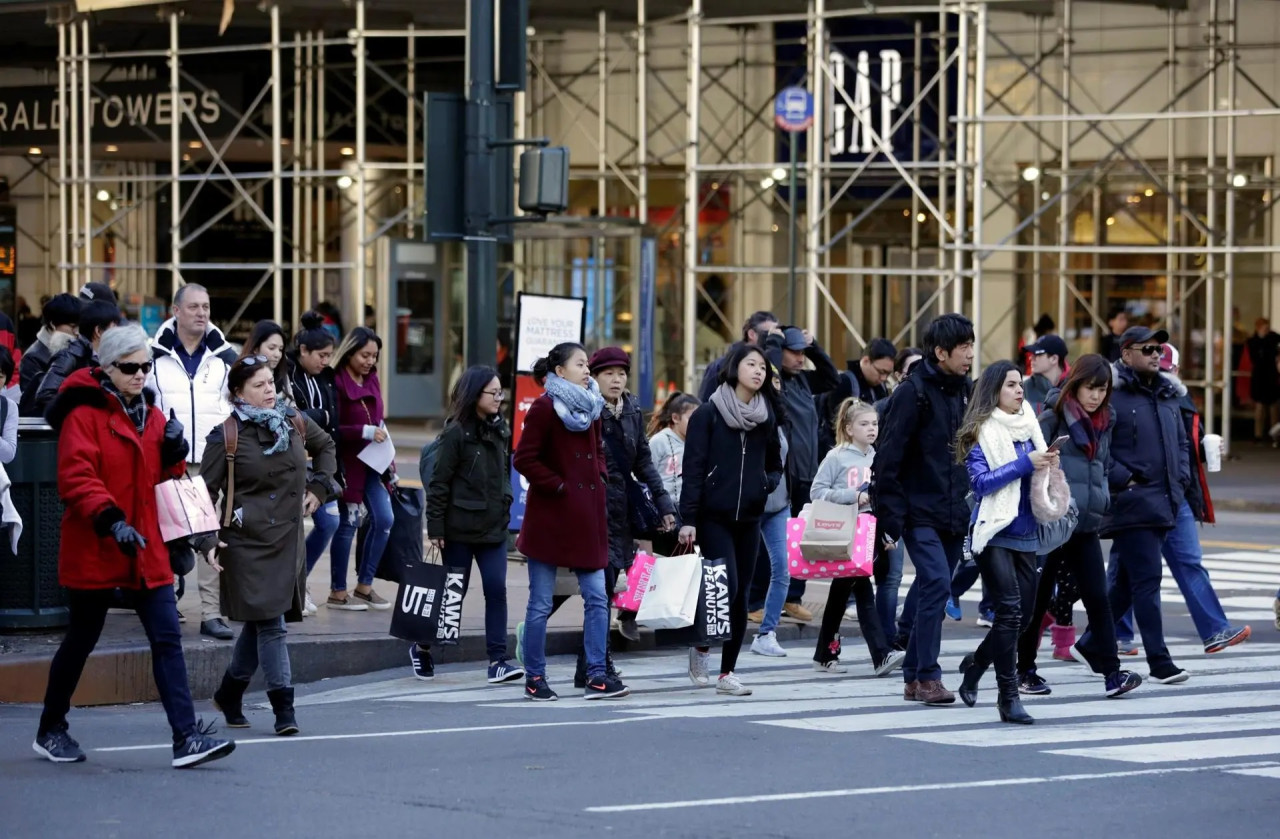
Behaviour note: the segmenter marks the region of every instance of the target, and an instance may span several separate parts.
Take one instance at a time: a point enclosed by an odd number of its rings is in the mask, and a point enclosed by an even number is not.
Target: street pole
[[[497,242],[489,228],[493,210],[492,158],[490,143],[494,135],[495,113],[494,109],[495,91],[494,83],[495,33],[494,0],[468,0],[467,72],[466,137],[464,168],[467,186],[463,198],[464,205],[467,278],[465,337],[465,357],[467,365],[486,364],[493,365],[496,361],[498,308],[497,301]]]
[[[788,243],[789,291],[788,324],[794,325],[796,321],[797,268],[797,237],[796,230],[797,216],[796,212],[797,192],[797,151],[796,132],[789,132],[790,154],[788,204],[789,208]]]

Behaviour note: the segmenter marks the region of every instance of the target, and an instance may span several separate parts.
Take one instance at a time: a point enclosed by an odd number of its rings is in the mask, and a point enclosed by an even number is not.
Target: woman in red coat
[[[98,348],[99,367],[80,369],[65,380],[46,417],[59,436],[59,494],[64,504],[59,561],[59,581],[67,588],[70,622],[65,638],[53,659],[34,751],[57,763],[82,762],[86,757],[68,731],[66,716],[86,660],[95,647],[117,588],[127,592],[150,641],[155,681],[173,733],[173,767],[186,768],[228,755],[235,743],[211,738],[213,728],[197,722],[185,668],[169,552],[160,535],[154,488],[159,483],[184,473],[188,447],[177,419],[166,420],[143,386],[152,365],[148,335],[135,324],[108,329]]]
[[[607,471],[600,418],[604,403],[595,380],[590,376],[586,351],[577,343],[561,343],[534,365],[535,378],[545,377],[546,392],[531,405],[514,458],[514,467],[529,483],[525,517],[516,547],[527,557],[530,582],[523,643],[523,663],[526,669],[526,697],[537,702],[557,699],[545,680],[545,640],[547,619],[551,612],[556,568],[568,568],[576,574],[584,603],[584,640],[588,678],[584,695],[588,699],[625,697],[629,688],[606,672],[606,645],[609,622],[604,570],[608,562],[608,531],[606,519]]]

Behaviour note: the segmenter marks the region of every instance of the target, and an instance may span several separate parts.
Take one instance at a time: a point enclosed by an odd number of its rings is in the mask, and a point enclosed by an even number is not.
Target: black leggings
[[[974,654],[974,663],[980,674],[994,663],[1001,697],[1017,694],[1016,650],[1019,638],[1033,609],[1037,590],[1036,558],[1034,553],[999,547],[988,547],[976,558],[983,582],[988,590],[995,616],[993,624]]]
[[[840,658],[840,649],[838,634],[851,594],[855,597],[860,630],[867,645],[873,666],[878,666],[890,650],[885,638],[879,619],[872,579],[868,577],[845,577],[832,580],[813,661],[823,663]]]
[[[1052,598],[1048,604],[1047,610],[1058,626],[1073,626],[1073,604],[1080,599],[1080,593],[1072,563],[1068,562],[1058,563],[1056,574],[1046,575],[1042,572],[1042,586],[1046,576],[1052,585]],[[1046,570],[1049,565],[1046,560]],[[1040,619],[1036,619],[1037,626]]]
[[[1091,642],[1088,658],[1094,671],[1107,676],[1120,668],[1103,558],[1098,534],[1077,532],[1063,546],[1046,557],[1037,590],[1035,603],[1018,645],[1018,669],[1021,674],[1035,667],[1040,638],[1040,623],[1052,598],[1061,597],[1061,568],[1067,568],[1076,584],[1088,618]],[[1059,582],[1058,595],[1053,594],[1055,577]]]
[[[746,632],[747,622],[746,602],[760,544],[760,524],[758,520],[733,522],[725,522],[703,518],[697,523],[697,539],[703,556],[713,559],[722,559],[726,562],[731,603],[730,613],[731,637],[722,646],[721,676],[734,671]]]

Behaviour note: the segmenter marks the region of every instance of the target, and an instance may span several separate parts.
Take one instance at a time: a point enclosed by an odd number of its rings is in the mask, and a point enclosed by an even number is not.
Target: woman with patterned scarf
[[[1024,398],[1021,373],[1013,363],[1002,360],[985,369],[976,386],[956,439],[956,458],[967,467],[976,504],[971,521],[970,546],[992,601],[995,617],[992,627],[975,652],[965,657],[961,665],[963,680],[958,694],[968,707],[975,705],[978,682],[988,666],[995,664],[998,692],[997,705],[1001,721],[1020,724],[1035,722],[1020,703],[1015,658],[1016,641],[1032,608],[1036,591],[1036,556],[1039,546],[1038,524],[1031,503],[1031,479],[1033,472],[1058,466],[1058,454],[1048,451],[1033,409]]]
[[[232,415],[208,435],[199,473],[215,500],[221,493],[224,515],[222,532],[199,547],[220,572],[222,605],[229,619],[245,622],[214,700],[230,728],[250,727],[241,703],[252,676],[261,666],[275,717],[275,734],[297,734],[289,657],[286,642],[286,622],[298,622],[303,616],[305,583],[304,519],[338,492],[332,477],[336,470],[336,443],[313,420],[286,406],[278,406],[273,373],[265,355],[238,358],[228,373],[228,389],[233,408]]]

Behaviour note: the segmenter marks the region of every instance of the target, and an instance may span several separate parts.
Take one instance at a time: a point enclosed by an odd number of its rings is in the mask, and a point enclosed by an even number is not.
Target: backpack
[[[237,418],[233,415],[225,419],[222,426],[227,466],[227,484],[225,493],[223,527],[230,527],[233,512],[235,463],[235,458],[238,448],[238,438],[239,424]],[[306,422],[300,413],[295,411],[289,418],[294,429],[302,439],[306,440]]]
[[[421,449],[419,464],[419,474],[421,483],[424,490],[428,488],[432,479],[443,434],[443,432]]]

